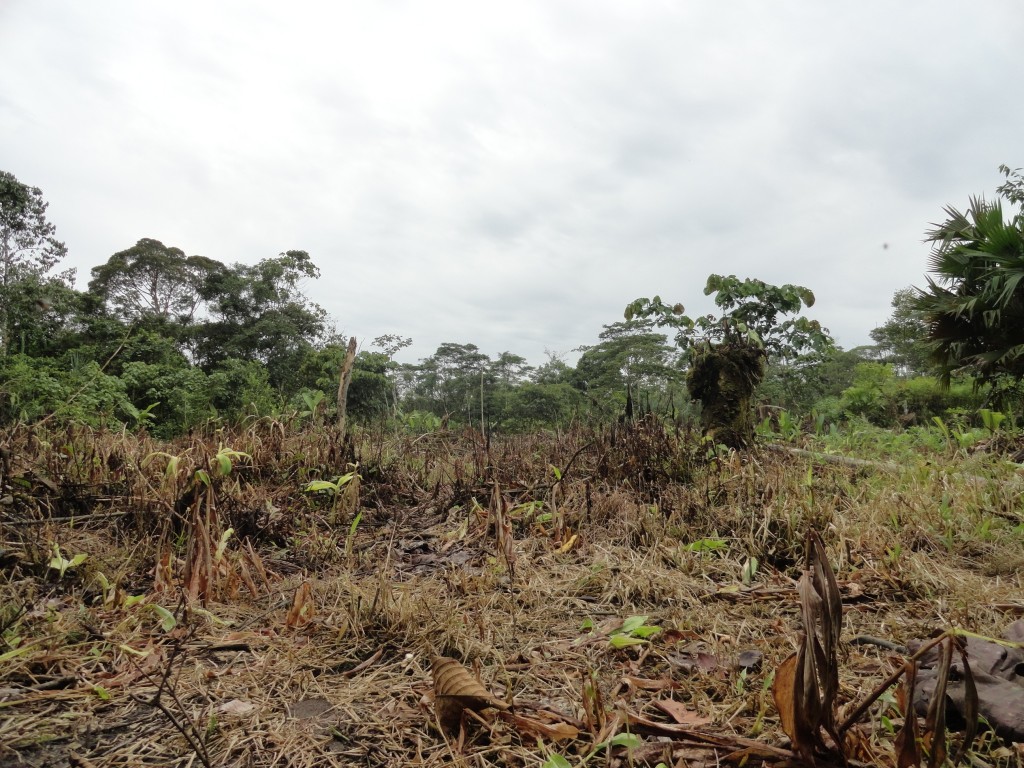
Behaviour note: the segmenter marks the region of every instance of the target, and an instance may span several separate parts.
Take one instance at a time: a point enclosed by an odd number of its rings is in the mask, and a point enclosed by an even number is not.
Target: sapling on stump
[[[833,345],[832,339],[819,323],[801,316],[780,321],[779,315],[796,313],[814,303],[813,293],[805,287],[794,285],[773,286],[758,280],[711,274],[706,282],[705,295],[715,294],[715,304],[725,310],[719,319],[709,315],[692,318],[685,315],[683,304],[666,305],[659,296],[637,299],[626,307],[625,318],[655,317],[657,325],[677,328],[675,343],[683,350],[689,364],[687,382],[691,396],[702,403],[704,429],[715,441],[731,448],[743,448],[751,442],[754,434],[753,395],[764,376],[766,363],[773,359],[796,364],[806,352],[825,350]]]

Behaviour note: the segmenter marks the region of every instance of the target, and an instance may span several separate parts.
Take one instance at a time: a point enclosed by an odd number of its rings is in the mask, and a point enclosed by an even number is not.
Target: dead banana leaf
[[[504,711],[510,708],[507,703],[495,697],[474,678],[471,672],[456,660],[448,657],[434,656],[431,661],[432,675],[434,680],[435,702],[435,710],[442,727],[449,732],[457,731],[463,711],[467,709],[477,712],[488,708],[492,708]]]
[[[904,715],[904,724],[896,736],[894,744],[897,755],[897,768],[919,768],[921,761],[920,738],[917,717],[913,709],[914,690],[916,683],[916,664],[911,661],[905,665],[904,679],[897,691],[897,703]]]
[[[798,706],[797,690],[803,688],[803,645],[801,650],[792,654],[777,667],[772,690],[773,696],[780,718],[780,723],[784,731],[790,739],[793,751],[799,755],[809,759],[813,757],[815,736],[806,717]]]
[[[936,768],[944,763],[946,758],[946,687],[953,654],[953,641],[950,639],[940,645],[939,675],[934,695],[930,703],[925,720],[925,740],[929,745],[927,765],[931,768]]]
[[[806,565],[797,586],[800,603],[803,628],[797,652],[784,661],[776,672],[773,694],[784,731],[789,735],[794,749],[803,759],[813,762],[816,753],[831,751],[822,733],[827,733],[840,751],[844,746],[837,732],[835,714],[839,675],[838,662],[838,648],[842,623],[841,596],[822,541],[817,533],[812,530],[807,533],[806,550]]]

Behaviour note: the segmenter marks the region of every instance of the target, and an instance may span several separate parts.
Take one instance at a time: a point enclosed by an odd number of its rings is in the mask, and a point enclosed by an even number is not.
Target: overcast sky
[[[307,250],[323,274],[305,290],[330,313],[339,330],[364,342],[388,332],[413,338],[407,361],[429,356],[441,342],[474,343],[490,355],[509,350],[535,363],[596,340],[603,324],[618,321],[631,299],[657,294],[698,314],[712,307],[701,291],[710,272],[806,285],[818,298],[809,315],[823,322],[845,349],[869,342],[869,331],[887,319],[894,290],[924,281],[928,250],[922,235],[948,204],[965,207],[971,195],[994,194],[1000,165],[1024,166],[1024,7],[1019,0],[821,2],[584,0],[303,2],[0,0],[0,168],[41,189],[83,288],[93,267],[145,237],[228,263],[257,261],[290,249]]]

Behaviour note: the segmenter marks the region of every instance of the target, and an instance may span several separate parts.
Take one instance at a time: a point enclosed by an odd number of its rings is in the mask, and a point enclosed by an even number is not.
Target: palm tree
[[[947,386],[954,373],[973,374],[979,384],[999,385],[1005,382],[1019,382],[1024,375],[1024,215],[1019,212],[1007,221],[1000,203],[972,197],[966,214],[947,206],[947,220],[928,233],[926,239],[934,244],[929,266],[935,277],[928,277],[928,286],[918,294],[917,307],[927,320],[934,360],[938,364],[942,380]]]

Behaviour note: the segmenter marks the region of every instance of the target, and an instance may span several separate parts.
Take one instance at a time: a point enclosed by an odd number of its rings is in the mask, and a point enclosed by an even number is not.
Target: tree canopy
[[[918,291],[912,287],[896,290],[891,302],[893,311],[886,323],[870,331],[870,336],[877,345],[880,360],[891,364],[903,375],[919,375],[927,373],[930,369],[931,347],[928,342],[928,325],[922,313],[917,307]]]
[[[225,268],[219,261],[199,256],[187,257],[181,249],[167,246],[154,239],[141,239],[133,247],[114,254],[105,264],[92,268],[89,290],[103,298],[120,316],[129,321],[151,316],[191,322],[201,303],[204,285],[215,270]]]

